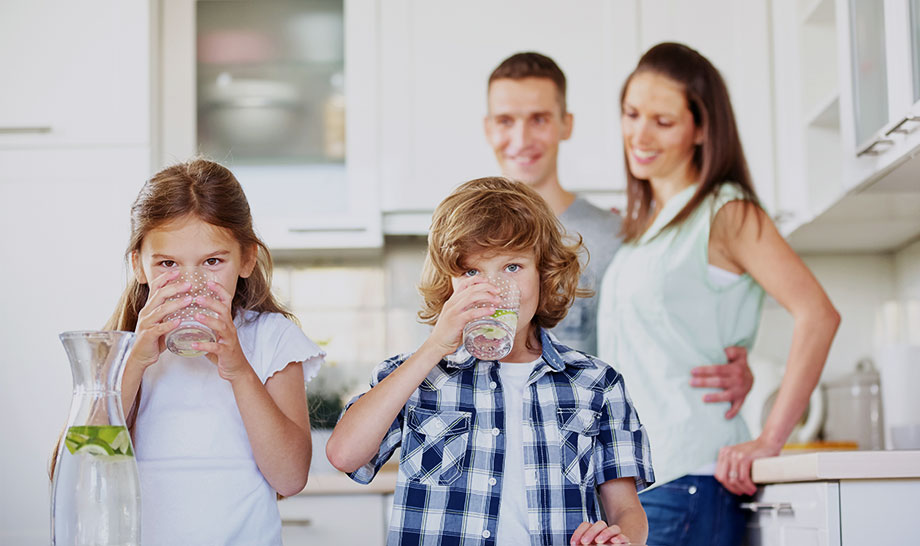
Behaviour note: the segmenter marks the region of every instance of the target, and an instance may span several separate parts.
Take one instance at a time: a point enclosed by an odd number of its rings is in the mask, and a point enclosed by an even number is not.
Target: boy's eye
[[[205,264],[211,266],[215,266],[217,265],[223,261],[219,258],[215,258],[213,257],[206,260],[205,259]]]
[[[175,267],[176,263],[172,260],[163,260],[158,263],[159,266],[168,268]]]
[[[519,271],[522,267],[518,264],[510,264],[505,267],[506,271],[511,272],[511,273]]]
[[[463,276],[467,277],[471,277],[475,276],[478,272],[478,271],[474,269],[470,269],[463,274]]]

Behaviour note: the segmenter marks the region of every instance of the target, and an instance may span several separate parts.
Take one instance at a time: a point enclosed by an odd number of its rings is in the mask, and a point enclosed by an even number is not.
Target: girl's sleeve
[[[600,419],[597,443],[594,454],[596,483],[600,484],[613,479],[628,477],[634,477],[637,491],[642,491],[654,483],[654,475],[647,432],[640,422],[639,418],[626,389],[622,376],[609,366],[606,375],[603,406]]]
[[[278,314],[269,317],[271,323],[264,325],[269,327],[270,332],[266,332],[265,339],[268,343],[264,346],[266,357],[263,362],[264,367],[260,377],[264,383],[273,375],[287,367],[292,362],[302,362],[305,383],[310,381],[318,373],[320,366],[324,363],[325,352],[305,335],[303,331],[293,322],[282,315]]]

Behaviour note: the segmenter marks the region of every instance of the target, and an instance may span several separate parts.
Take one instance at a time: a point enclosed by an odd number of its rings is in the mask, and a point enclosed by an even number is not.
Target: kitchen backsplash
[[[326,364],[310,388],[344,392],[345,397],[365,391],[374,366],[384,359],[400,352],[412,351],[426,338],[428,327],[419,323],[416,316],[421,301],[417,288],[426,248],[424,237],[389,237],[382,253],[375,257],[328,259],[275,263],[273,288],[277,296],[297,316],[305,333],[327,351]]]

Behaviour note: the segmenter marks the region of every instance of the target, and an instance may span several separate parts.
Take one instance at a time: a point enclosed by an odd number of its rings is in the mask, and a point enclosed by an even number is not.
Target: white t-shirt
[[[496,539],[498,544],[530,544],[530,537],[528,527],[528,514],[524,476],[523,417],[523,394],[526,383],[539,359],[530,363],[500,363],[498,370],[503,394],[505,415],[505,459]]]
[[[187,358],[166,351],[144,374],[134,442],[141,486],[142,542],[145,546],[186,544],[205,545],[281,545],[281,527],[275,492],[259,471],[229,382],[219,377],[217,367],[204,356]],[[244,312],[235,321],[242,351],[263,383],[291,362],[302,361],[306,381],[315,376],[323,360],[324,352],[304,335],[300,328],[281,314]]]

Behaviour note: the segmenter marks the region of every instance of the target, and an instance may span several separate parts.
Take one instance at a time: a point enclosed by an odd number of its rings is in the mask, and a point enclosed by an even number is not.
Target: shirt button
[[[490,388],[494,390],[495,389],[497,388],[497,383],[493,381],[491,382],[490,383]]]
[[[496,485],[497,481],[494,477],[488,480],[489,485],[493,486]]]
[[[697,492],[697,488],[695,485],[691,485],[688,489],[688,493],[691,495],[693,495]]]
[[[500,430],[497,428],[493,428],[491,432],[493,436],[497,436],[500,434]]]
[[[484,530],[482,533],[482,537],[486,539],[488,539],[491,535],[490,531],[488,530]]]

